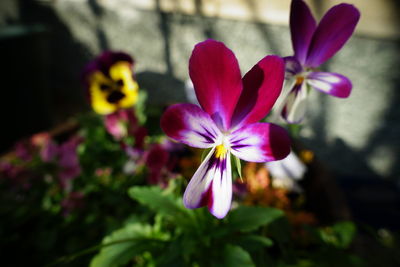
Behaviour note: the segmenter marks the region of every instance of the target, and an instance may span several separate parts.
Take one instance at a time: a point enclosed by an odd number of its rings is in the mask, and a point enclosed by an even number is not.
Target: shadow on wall
[[[53,114],[55,122],[75,112],[81,110],[86,106],[83,92],[79,80],[80,72],[85,63],[92,57],[87,48],[76,40],[70,31],[60,18],[51,2],[30,1],[20,0],[20,13],[21,21],[24,25],[39,24],[45,25],[48,29],[49,34],[48,43],[49,48],[47,55],[49,58],[49,68],[46,77],[49,83]]]
[[[3,76],[8,78],[3,80],[2,87],[11,89],[5,91],[5,100],[1,108],[3,114],[8,114],[4,122],[10,130],[3,132],[0,147],[1,151],[7,149],[18,139],[39,131],[45,130],[77,110],[82,110],[84,99],[78,79],[80,67],[87,61],[88,57],[84,48],[75,41],[69,31],[55,13],[52,8],[37,1],[30,1],[20,0],[18,6],[21,19],[12,22],[3,28],[4,32],[12,33],[1,37],[2,71]]]

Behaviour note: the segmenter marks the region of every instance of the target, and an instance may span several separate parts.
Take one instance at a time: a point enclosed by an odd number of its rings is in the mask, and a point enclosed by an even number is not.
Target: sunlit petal
[[[231,117],[242,90],[242,83],[240,69],[236,58],[232,51],[226,47],[223,43],[212,40],[207,40],[196,45],[189,60],[189,73],[195,89],[198,101],[202,107],[211,117],[221,129],[228,130],[231,122]]]
[[[243,125],[256,122],[265,117],[271,109],[281,92],[283,84],[285,71],[283,59],[277,56],[266,56],[255,65],[243,78],[243,90],[235,110],[232,120],[232,127],[239,127]]]

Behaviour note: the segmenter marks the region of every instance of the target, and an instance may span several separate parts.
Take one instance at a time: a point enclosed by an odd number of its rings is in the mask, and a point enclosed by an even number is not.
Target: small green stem
[[[301,126],[303,125],[299,124],[288,124],[288,128],[289,132],[293,139],[294,138],[298,138],[300,135]]]
[[[46,265],[44,266],[47,267],[54,266],[61,263],[65,263],[70,262],[81,256],[91,253],[100,249],[106,247],[122,243],[131,242],[139,240],[138,238],[130,238],[126,239],[123,239],[110,242],[105,244],[101,244],[93,246],[78,252],[71,255],[65,256],[59,258],[53,262]],[[155,239],[146,239],[146,241],[162,242],[161,241],[163,240]]]

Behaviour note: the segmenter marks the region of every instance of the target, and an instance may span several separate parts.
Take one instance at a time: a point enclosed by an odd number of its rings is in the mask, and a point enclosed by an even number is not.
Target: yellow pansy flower
[[[84,79],[91,105],[95,112],[104,115],[110,114],[120,109],[132,107],[137,101],[139,88],[137,82],[134,80],[132,71],[133,59],[125,53],[119,52],[106,51],[94,60],[88,64],[84,72]]]

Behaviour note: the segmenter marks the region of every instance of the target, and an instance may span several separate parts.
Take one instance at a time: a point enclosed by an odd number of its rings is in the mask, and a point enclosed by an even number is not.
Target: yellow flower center
[[[296,85],[301,85],[304,81],[305,77],[304,79],[304,76],[297,76],[296,79]]]
[[[217,158],[218,158],[222,159],[226,157],[228,151],[223,144],[219,144],[221,145],[216,146],[215,154]]]

